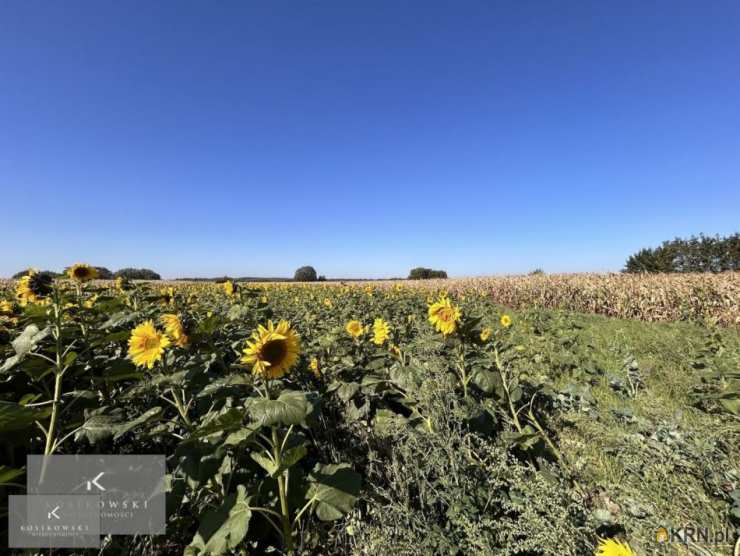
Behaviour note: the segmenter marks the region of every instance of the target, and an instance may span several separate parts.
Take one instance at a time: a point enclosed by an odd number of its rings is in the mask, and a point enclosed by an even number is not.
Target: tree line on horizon
[[[690,273],[740,271],[740,232],[725,236],[693,235],[687,239],[677,238],[663,242],[660,246],[652,248],[642,248],[628,258],[622,271],[626,273]],[[335,281],[317,273],[314,267],[308,265],[298,268],[295,272],[293,278],[238,277],[234,278],[227,276],[212,278],[177,278],[183,281],[208,281],[223,282],[228,280],[239,281],[292,281],[296,282]],[[161,275],[151,269],[126,267],[114,272],[105,267],[95,266],[99,279],[109,280],[120,277],[132,280],[161,280]],[[409,273],[407,280],[434,279],[448,279],[447,271],[415,266]],[[60,273],[46,269],[40,273],[54,278],[64,274],[66,270]],[[28,273],[28,268],[13,274],[12,279],[18,279]],[[539,268],[529,273],[530,275],[545,274]],[[404,278],[388,278],[392,280],[401,280]],[[373,280],[357,278],[351,280]]]
[[[707,236],[702,234],[685,239],[679,238],[663,242],[660,246],[653,248],[644,248],[629,257],[622,272],[633,273],[699,273],[706,272],[717,273],[727,271],[740,271],[740,232],[725,237],[717,236]]]

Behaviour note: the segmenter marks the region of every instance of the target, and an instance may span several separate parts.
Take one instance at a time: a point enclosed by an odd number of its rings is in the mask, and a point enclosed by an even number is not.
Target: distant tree
[[[685,239],[677,238],[670,241],[664,241],[660,246],[653,248],[644,248],[629,257],[625,265],[624,272],[634,273],[643,272],[653,273],[658,272],[675,272],[679,273],[694,272],[711,272],[736,271],[740,270],[740,232],[726,237],[698,235]]]
[[[125,268],[117,271],[114,275],[116,277],[123,277],[132,280],[161,280],[161,276],[152,270],[141,268],[140,269],[134,268]]]
[[[325,276],[323,275],[319,275],[318,277],[318,281],[322,281],[322,282],[327,280]]]
[[[536,268],[528,273],[528,275],[532,276],[539,275],[543,275],[545,274],[544,270],[540,268]]]
[[[39,272],[39,274],[48,276],[52,278],[60,277],[60,273],[48,270],[44,270]],[[13,274],[12,279],[18,279],[24,276],[28,273],[29,269],[25,269],[25,270],[17,272],[18,273]]]
[[[311,282],[317,280],[317,273],[315,269],[311,266],[305,266],[298,268],[295,272],[294,277],[294,281],[301,282]]]
[[[112,279],[115,277],[113,272],[107,268],[105,267],[95,267],[98,273],[98,277],[99,279],[108,280]]]
[[[440,278],[445,279],[448,277],[446,271],[442,270],[434,270],[429,268],[421,267],[417,267],[412,269],[409,273],[408,279],[414,280],[423,279],[429,279]]]

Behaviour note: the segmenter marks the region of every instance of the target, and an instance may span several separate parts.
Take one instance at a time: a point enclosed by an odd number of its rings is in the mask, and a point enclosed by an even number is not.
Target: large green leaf
[[[16,339],[12,341],[12,345],[16,353],[21,356],[30,353],[36,346],[40,342],[50,334],[51,330],[49,327],[40,330],[35,324],[32,324],[27,326],[24,330]]]
[[[276,400],[260,399],[252,399],[248,404],[248,411],[253,420],[261,425],[270,426],[278,424],[289,425],[295,425],[304,424],[306,419],[313,411],[314,407],[313,402],[305,392],[293,391],[284,391]]]
[[[4,433],[22,430],[31,427],[35,421],[45,419],[51,412],[50,405],[42,408],[34,408],[28,407],[12,402],[4,401],[0,401],[0,432]]]
[[[237,492],[226,497],[222,505],[217,509],[208,511],[201,517],[198,530],[189,546],[185,548],[184,556],[214,556],[226,554],[235,549],[242,541],[247,533],[252,513],[244,485],[237,485]]]
[[[20,469],[9,467],[4,465],[0,465],[0,486],[4,485],[8,485],[12,483],[14,479],[25,474],[24,469]]]
[[[330,521],[339,519],[348,513],[354,507],[360,492],[362,480],[361,475],[354,471],[348,463],[317,465],[309,476],[310,486],[307,492],[307,498],[314,501],[314,512],[321,521]]]
[[[230,432],[235,431],[241,428],[244,415],[244,409],[230,408],[224,412],[212,418],[198,428],[192,435],[194,437],[202,437],[225,431]]]

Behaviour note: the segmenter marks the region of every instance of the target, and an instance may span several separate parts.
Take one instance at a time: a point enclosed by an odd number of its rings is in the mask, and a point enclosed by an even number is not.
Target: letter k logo
[[[87,481],[87,490],[90,491],[92,490],[92,485],[95,485],[100,491],[104,491],[106,490],[98,481],[104,474],[104,472],[100,472],[97,476],[92,479]]]
[[[60,508],[60,506],[56,506],[54,509],[47,513],[47,519],[51,519],[53,517],[52,516],[57,519],[60,519],[60,516],[56,513]]]

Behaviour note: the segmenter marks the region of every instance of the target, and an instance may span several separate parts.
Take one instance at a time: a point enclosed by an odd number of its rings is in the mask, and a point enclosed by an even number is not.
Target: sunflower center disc
[[[264,344],[260,354],[262,359],[268,362],[273,366],[280,363],[283,360],[287,353],[287,343],[283,340],[273,340]]]

